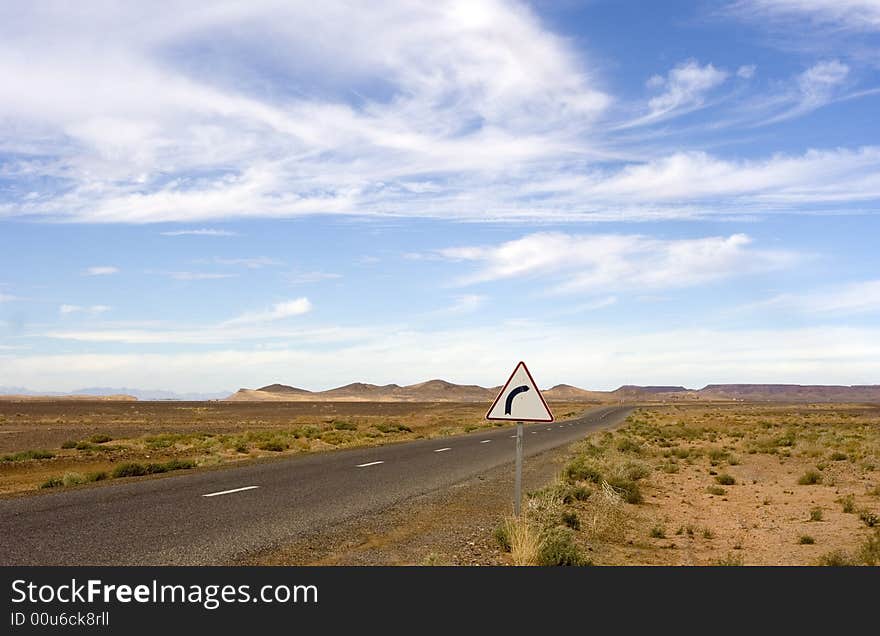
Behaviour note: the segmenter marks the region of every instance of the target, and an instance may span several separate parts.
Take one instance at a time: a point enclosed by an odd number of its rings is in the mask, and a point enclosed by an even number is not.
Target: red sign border
[[[506,382],[488,410],[485,417],[486,420],[495,421],[511,421],[534,422],[551,423],[556,420],[551,410],[537,384],[534,380],[525,362],[521,360],[517,364]],[[522,365],[539,396],[547,411],[550,415],[550,419],[506,418],[491,417],[489,416],[510,384],[520,365]]]

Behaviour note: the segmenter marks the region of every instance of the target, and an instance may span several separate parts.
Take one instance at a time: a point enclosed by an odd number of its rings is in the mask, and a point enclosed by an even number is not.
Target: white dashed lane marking
[[[434,452],[443,452],[451,450],[451,448],[449,447],[444,447],[446,448],[435,449]]]
[[[485,440],[480,441],[481,444],[489,443],[493,440],[487,439]]]
[[[212,497],[224,495],[231,494],[239,492],[251,490],[259,488],[259,486],[248,486],[239,488],[211,493],[202,495],[204,497]]]
[[[356,466],[356,467],[361,468],[368,467],[380,464],[382,464],[385,462],[380,460],[381,461],[375,461],[362,464]]]

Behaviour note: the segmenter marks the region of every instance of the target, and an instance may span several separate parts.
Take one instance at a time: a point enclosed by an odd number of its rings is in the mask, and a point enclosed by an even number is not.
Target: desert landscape
[[[836,565],[877,564],[880,541],[880,402],[834,401],[856,397],[876,399],[878,387],[811,387],[791,385],[713,385],[697,391],[676,387],[624,387],[607,393],[560,385],[544,391],[561,423],[602,406],[625,404],[633,409],[624,422],[534,459],[524,516],[510,517],[509,476],[505,470],[459,492],[455,498],[425,499],[388,512],[379,524],[350,526],[346,541],[314,536],[308,553],[286,545],[251,557],[256,563],[413,563],[511,565]],[[322,452],[454,437],[507,425],[484,421],[486,404],[498,389],[459,385],[439,380],[409,386],[354,384],[318,393],[279,384],[239,391],[224,400],[206,402],[142,401],[115,395],[107,399],[11,397],[0,400],[0,496],[6,497],[98,487],[111,482],[145,479]],[[428,546],[412,526],[433,518],[434,543]]]

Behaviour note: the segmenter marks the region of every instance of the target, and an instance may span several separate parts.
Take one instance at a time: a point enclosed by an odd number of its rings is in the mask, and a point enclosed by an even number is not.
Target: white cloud
[[[8,294],[0,293],[0,303],[13,301],[18,299],[16,296]]]
[[[751,79],[754,75],[756,71],[756,65],[743,65],[738,68],[736,74],[739,77],[743,79]]]
[[[758,308],[777,307],[787,310],[794,310],[808,314],[829,314],[850,315],[862,313],[880,313],[880,280],[865,281],[843,284],[825,288],[820,291],[802,294],[783,294],[753,306]]]
[[[474,173],[514,172],[532,162],[551,161],[592,125],[610,102],[569,42],[546,30],[527,6],[514,0],[405,2],[375,2],[368,8],[332,0],[319,5],[256,0],[245,4],[224,1],[206,6],[161,2],[147,11],[133,4],[43,6],[42,2],[0,10],[0,117],[15,122],[17,148],[40,148],[24,170],[34,179],[44,178],[58,186],[0,206],[0,215],[44,215],[91,221],[151,222],[256,216],[278,217],[317,213],[375,213],[389,196],[431,196],[449,178],[463,179]],[[204,45],[213,51],[207,60]]]
[[[238,234],[232,231],[215,229],[204,228],[202,229],[179,230],[162,232],[160,233],[164,236],[176,237],[181,236],[201,236],[224,237],[237,236]]]
[[[880,4],[875,0],[740,0],[732,5],[733,10],[755,18],[802,18],[819,25],[827,25],[854,31],[873,31],[880,30]]]
[[[278,303],[263,311],[247,312],[237,317],[224,322],[224,326],[247,324],[257,324],[279,320],[308,313],[312,309],[312,305],[308,298],[303,297]]]
[[[329,272],[317,271],[307,271],[305,272],[293,272],[286,275],[285,278],[290,284],[307,284],[319,282],[327,280],[333,280],[342,278],[341,274]]]
[[[646,123],[679,111],[686,111],[702,106],[708,93],[722,84],[728,76],[727,72],[715,68],[711,63],[703,66],[695,60],[688,60],[671,69],[665,77],[657,75],[651,77],[647,84],[649,88],[662,89],[661,93],[649,100],[650,115],[635,123]]]
[[[168,276],[175,280],[187,281],[208,280],[216,280],[232,278],[236,277],[236,274],[228,274],[204,272],[177,271],[175,272],[169,272]]]
[[[480,262],[482,268],[462,280],[463,285],[502,279],[544,276],[553,280],[552,290],[563,292],[590,292],[621,289],[657,289],[693,286],[716,280],[788,267],[797,261],[797,256],[791,252],[764,250],[751,247],[751,239],[743,234],[695,239],[660,240],[638,235],[573,235],[561,233],[536,233],[495,246],[447,248],[439,252],[448,259]]]
[[[269,266],[277,266],[282,264],[281,260],[267,257],[252,257],[250,258],[215,258],[214,262],[218,264],[236,266],[241,266],[248,269],[258,269]]]
[[[115,274],[119,272],[118,268],[114,266],[93,266],[86,269],[86,274],[92,276],[97,276],[110,275]]]
[[[817,63],[805,70],[796,77],[794,88],[770,101],[785,104],[784,110],[762,121],[761,126],[779,122],[806,114],[838,100],[860,95],[847,95],[843,91],[848,79],[850,70],[849,66],[837,60],[825,60]]]
[[[107,312],[111,310],[111,307],[104,305],[98,305],[84,306],[68,304],[62,304],[59,308],[59,313],[65,315],[77,313],[86,313],[95,315]]]

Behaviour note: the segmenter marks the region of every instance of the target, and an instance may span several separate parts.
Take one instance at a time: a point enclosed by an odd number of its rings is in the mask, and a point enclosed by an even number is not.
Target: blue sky
[[[702,385],[719,382],[880,383],[880,219],[880,5],[874,0],[744,0],[693,2],[457,2],[295,3],[263,0],[246,3],[33,3],[0,7],[0,385],[50,391],[113,385],[210,393],[279,381],[317,390],[354,381],[412,383],[438,376],[461,383],[499,384],[518,359],[526,359],[542,386],[562,382],[606,390],[625,383]]]

